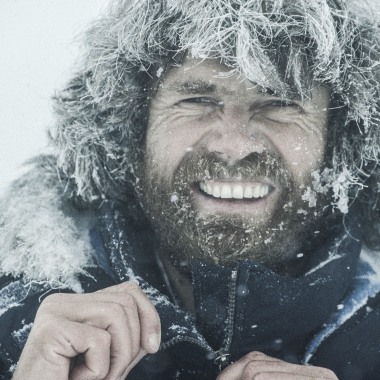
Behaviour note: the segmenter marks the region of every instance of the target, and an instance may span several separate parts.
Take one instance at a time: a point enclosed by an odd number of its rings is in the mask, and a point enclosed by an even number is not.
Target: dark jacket
[[[150,229],[134,226],[120,208],[109,202],[105,202],[91,217],[92,223],[79,222],[80,215],[61,207],[80,226],[86,225],[92,248],[92,260],[75,276],[76,282],[62,282],[32,281],[25,276],[5,275],[0,279],[0,372],[3,379],[9,379],[26,340],[39,304],[48,294],[59,291],[72,292],[81,286],[83,292],[91,292],[128,280],[137,281],[156,306],[162,322],[162,341],[160,351],[143,359],[127,379],[214,379],[222,368],[251,351],[257,350],[293,363],[318,365],[332,369],[340,379],[378,379],[380,375],[380,307],[378,293],[380,289],[380,265],[376,254],[361,246],[358,219],[355,214],[346,219],[345,227],[320,237],[318,247],[304,255],[313,258],[302,275],[295,278],[280,275],[252,261],[246,260],[231,268],[196,262],[192,262],[193,290],[197,315],[192,316],[175,305],[175,295],[164,279],[154,253],[154,243]]]

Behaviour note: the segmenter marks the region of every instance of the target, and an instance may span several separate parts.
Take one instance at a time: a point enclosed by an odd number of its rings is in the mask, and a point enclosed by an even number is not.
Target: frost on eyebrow
[[[174,92],[185,95],[193,95],[202,93],[203,94],[212,94],[216,92],[217,88],[215,84],[204,82],[206,81],[199,79],[194,80],[187,80],[183,81],[179,80],[168,86],[163,86],[164,89],[168,91]]]
[[[197,94],[209,95],[214,94],[218,92],[224,94],[232,95],[236,95],[233,90],[223,85],[219,85],[204,81],[203,79],[191,79],[187,80],[177,80],[173,83],[167,86],[163,85],[161,87],[164,91],[176,93],[182,95],[199,95]],[[288,100],[301,101],[302,99],[301,95],[295,91],[293,92],[289,91],[285,97],[284,94],[278,94],[273,90],[269,88],[262,88],[262,93],[269,96],[273,96],[278,97],[284,100]],[[251,90],[256,87],[261,87],[253,82]],[[307,99],[312,100],[312,95],[310,90],[310,94]]]

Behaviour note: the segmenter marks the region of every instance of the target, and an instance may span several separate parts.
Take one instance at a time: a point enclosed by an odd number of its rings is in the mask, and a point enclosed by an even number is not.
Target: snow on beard
[[[311,179],[307,179],[308,183],[297,183],[281,158],[267,153],[253,153],[232,164],[226,161],[218,154],[204,151],[187,153],[176,169],[171,181],[163,180],[154,168],[145,172],[144,207],[159,238],[163,253],[169,255],[173,265],[185,267],[193,258],[223,265],[232,264],[241,259],[253,259],[266,265],[271,266],[294,258],[310,234],[314,232],[322,213],[314,211],[304,212],[308,207],[302,196]],[[260,220],[256,217],[236,214],[215,214],[205,213],[197,208],[192,193],[192,188],[198,190],[200,180],[226,180],[235,178],[253,182],[261,177],[267,177],[281,192],[271,216]],[[240,202],[251,202],[255,208],[255,200],[244,200]]]

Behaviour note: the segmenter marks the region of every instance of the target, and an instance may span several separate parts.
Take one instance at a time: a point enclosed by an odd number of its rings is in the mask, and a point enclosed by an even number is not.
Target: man
[[[205,1],[117,1],[86,33],[82,66],[66,88],[55,99],[57,122],[52,138],[58,154],[34,160],[35,167],[14,185],[2,203],[0,267],[3,274],[1,296],[1,371],[3,378],[27,379],[377,379],[380,374],[380,260],[374,248],[378,242],[377,203],[379,138],[379,29],[369,9],[344,1],[246,1],[211,0]]]

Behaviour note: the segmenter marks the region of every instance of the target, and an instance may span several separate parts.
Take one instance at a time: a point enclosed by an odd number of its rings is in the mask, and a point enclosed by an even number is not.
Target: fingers
[[[25,347],[18,366],[16,379],[28,378],[32,380],[48,378],[67,380],[70,371],[70,380],[93,379],[104,379],[108,380],[124,378],[129,372],[148,352],[153,353],[158,350],[160,342],[160,319],[153,305],[142,291],[136,284],[130,282],[108,288],[98,292],[86,294],[55,294],[48,297],[44,300],[39,309],[29,338]]]
[[[110,293],[114,294],[123,293],[123,294],[127,293],[133,296],[136,302],[141,330],[141,347],[149,353],[155,353],[159,348],[161,337],[161,332],[160,319],[156,310],[152,303],[138,285],[132,282],[127,282],[122,284],[111,287],[101,291],[98,293]]]
[[[335,374],[328,369],[317,367],[301,365],[291,364],[275,358],[273,358],[259,352],[253,352],[248,354],[238,361],[225,369],[216,380],[250,380],[255,379],[266,380],[277,379],[286,380],[291,379],[296,380],[301,379],[305,380],[310,379],[325,379],[336,380],[337,378]]]
[[[74,367],[70,375],[70,380],[81,380],[104,379],[109,372],[110,366],[111,343],[112,339],[109,333],[101,329],[95,327],[83,325],[75,322],[71,322],[71,326],[66,330],[70,332],[70,335],[66,339],[70,339],[70,343],[77,354],[83,354],[84,358],[83,362]]]
[[[249,353],[240,359],[236,362],[226,368],[217,378],[217,380],[241,380],[244,369],[251,361],[258,362],[264,361],[265,362],[278,362],[281,360],[274,358],[270,357],[260,352],[253,351]]]
[[[142,353],[155,353],[159,348],[161,331],[159,315],[153,305],[136,283],[127,282],[94,293],[77,295],[67,294],[55,294],[45,299],[44,304],[41,308],[45,314],[65,315],[68,319],[82,323],[91,324],[107,330],[111,335],[112,339],[111,348],[111,360],[110,375],[126,373],[127,368],[132,369],[131,365],[139,355],[141,360]],[[86,307],[81,306],[86,303]]]
[[[110,334],[103,330],[95,327],[60,319],[52,318],[45,321],[44,325],[37,324],[32,330],[27,345],[22,353],[19,364],[25,363],[25,365],[18,366],[13,378],[16,379],[30,379],[47,380],[51,379],[62,380],[67,380],[70,366],[70,359],[83,353],[85,359],[84,363],[79,366],[74,368],[73,375],[69,379],[76,380],[85,379],[92,380],[103,379],[109,371],[110,361],[110,348],[111,338]]]
[[[123,304],[115,302],[115,298],[110,302],[104,302],[104,300],[97,302],[87,302],[78,304],[77,302],[68,302],[62,303],[48,302],[41,306],[41,310],[43,316],[39,323],[43,324],[52,317],[58,320],[63,316],[68,320],[82,324],[96,327],[105,331],[111,336],[110,357],[110,375],[122,374],[130,364],[136,358],[140,351],[140,325],[137,310],[134,299],[131,297],[123,297]]]

